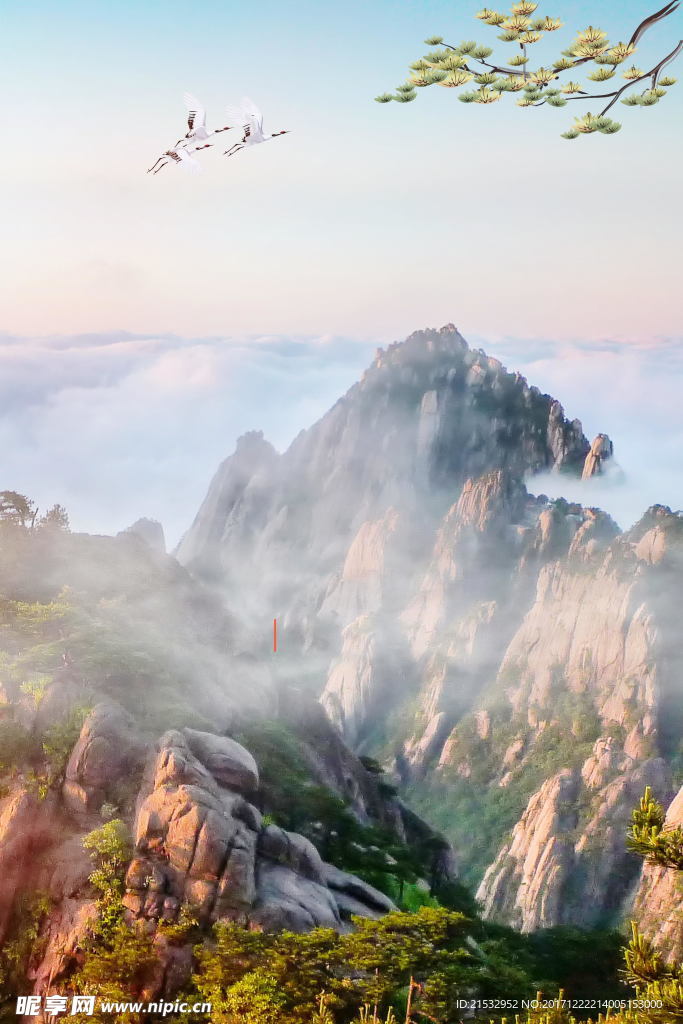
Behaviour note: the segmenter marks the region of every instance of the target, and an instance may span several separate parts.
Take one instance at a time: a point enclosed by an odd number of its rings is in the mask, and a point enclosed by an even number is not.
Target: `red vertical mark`
[[[274,618],[273,623],[273,651],[277,653],[277,620],[278,619]]]

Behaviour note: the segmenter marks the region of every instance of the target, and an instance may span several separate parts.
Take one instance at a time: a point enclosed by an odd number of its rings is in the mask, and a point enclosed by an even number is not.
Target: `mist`
[[[0,439],[4,460],[3,486],[29,494],[44,508],[57,501],[68,508],[74,530],[114,533],[144,515],[162,521],[171,548],[190,525],[218,465],[234,448],[238,435],[257,428],[282,452],[301,429],[309,427],[359,378],[377,346],[392,339],[268,335],[210,338],[113,334],[33,338],[0,335]],[[561,401],[569,418],[579,417],[589,439],[601,431],[609,434],[615,445],[615,460],[625,472],[622,484],[609,480],[581,484],[564,478],[533,479],[529,489],[604,507],[626,529],[653,502],[677,508],[683,506],[683,467],[679,455],[683,438],[683,412],[678,398],[683,371],[683,343],[680,338],[626,341],[613,339],[555,342],[542,339],[484,338],[463,331],[466,337]]]

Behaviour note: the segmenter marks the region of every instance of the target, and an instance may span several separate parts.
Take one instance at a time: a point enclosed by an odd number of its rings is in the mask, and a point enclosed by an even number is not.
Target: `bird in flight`
[[[174,146],[163,153],[147,172],[156,174],[164,167],[171,163],[181,166],[184,170],[196,172],[200,170],[200,164],[191,154],[196,153],[213,145],[209,140],[215,135],[231,129],[230,125],[210,131],[206,125],[206,111],[202,103],[190,93],[184,93],[184,102],[188,112],[187,124],[188,130],[185,136],[177,141]]]
[[[188,142],[183,140],[177,145],[164,152],[146,172],[156,174],[164,167],[173,162],[187,171],[196,173],[202,170],[199,161],[189,154],[211,147],[211,142],[200,145],[194,140]]]
[[[231,129],[231,125],[209,131],[206,126],[206,111],[202,103],[191,94],[186,92],[184,95],[184,102],[188,112],[188,130],[185,136],[185,140],[191,140],[206,141],[214,135]],[[181,144],[183,140],[178,140],[177,145]]]
[[[228,107],[228,118],[231,127],[240,127],[243,131],[242,141],[234,143],[223,155],[231,156],[242,149],[259,144],[288,133],[287,129],[266,135],[263,129],[263,115],[253,101],[245,96],[237,107]]]

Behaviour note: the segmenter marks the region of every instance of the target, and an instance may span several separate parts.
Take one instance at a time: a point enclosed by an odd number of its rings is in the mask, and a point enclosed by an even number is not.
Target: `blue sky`
[[[6,127],[17,143],[4,153],[5,229],[13,244],[3,255],[0,327],[19,333],[113,330],[196,332],[338,332],[360,336],[404,333],[424,323],[456,320],[466,330],[487,334],[644,335],[675,330],[677,310],[672,300],[677,280],[681,91],[649,110],[619,108],[625,128],[618,136],[560,140],[574,109],[520,111],[512,100],[487,108],[464,106],[446,89],[423,90],[411,106],[379,106],[372,97],[403,80],[409,61],[423,54],[427,34],[495,40],[495,31],[473,20],[477,4],[451,0],[396,0],[367,3],[273,2],[42,2],[4,2],[0,60]],[[205,154],[205,174],[196,180],[169,169],[152,180],[143,171],[180,132],[186,88],[199,95],[217,120],[223,106],[246,92],[261,104],[271,129],[289,128],[293,134],[227,162],[215,151]],[[627,37],[652,4],[544,0],[538,13],[561,13],[567,26],[548,40],[553,53],[596,16],[618,38]],[[640,60],[661,53],[683,33],[680,12],[646,36]]]

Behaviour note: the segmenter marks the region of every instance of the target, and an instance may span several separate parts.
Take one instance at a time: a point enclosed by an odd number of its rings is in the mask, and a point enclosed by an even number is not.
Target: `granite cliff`
[[[129,922],[141,925],[153,937],[160,962],[144,987],[148,999],[173,994],[188,981],[192,965],[192,944],[167,943],[158,922],[175,923],[184,907],[196,914],[200,926],[232,919],[254,928],[305,931],[319,925],[341,930],[349,928],[351,915],[378,917],[394,907],[390,898],[363,880],[323,861],[315,845],[307,838],[267,822],[256,804],[262,801],[258,766],[249,751],[230,737],[191,729],[169,730],[154,741],[140,733],[133,717],[120,705],[104,701],[96,705],[86,719],[70,757],[62,787],[41,799],[19,773],[0,804],[0,945],[5,937],[17,895],[40,892],[50,905],[41,923],[41,938],[30,960],[29,977],[37,994],[55,990],[77,965],[97,918],[96,893],[90,880],[94,865],[83,847],[84,837],[103,823],[103,815],[115,813],[130,826],[135,846],[126,874],[123,900]],[[401,805],[378,796],[376,782],[357,760],[352,767],[374,800],[374,810],[384,807],[400,824]]]
[[[590,500],[590,481],[613,455],[613,442],[602,432],[590,444],[579,421],[567,419],[560,404],[481,352],[471,350],[451,324],[380,351],[364,378],[281,456],[258,434],[247,435],[220,468],[199,513],[176,553],[187,568],[229,596],[237,586],[246,592],[249,609],[280,616],[284,675],[295,671],[354,749],[381,758],[416,808],[450,836],[488,916],[529,930],[559,924],[616,924],[628,910],[641,865],[624,851],[623,837],[631,808],[646,784],[668,802],[680,764],[680,653],[675,610],[681,603],[682,519],[668,508],[656,505],[626,534],[601,510],[532,494],[534,474],[543,469],[583,477]]]
[[[528,931],[557,925],[612,926],[633,912],[674,956],[683,945],[680,894],[671,879],[625,852],[624,836],[631,809],[647,784],[668,805],[680,783],[683,712],[678,612],[683,594],[683,521],[679,513],[655,505],[626,533],[601,510],[534,493],[534,473],[548,471],[585,478],[586,496],[614,449],[604,433],[591,443],[558,402],[464,341],[452,324],[380,350],[363,379],[281,455],[257,432],[247,434],[219,469],[198,515],[174,556],[167,555],[160,525],[142,520],[113,539],[2,526],[0,548],[0,929],[11,932],[22,893],[43,892],[48,902],[30,972],[39,993],[78,964],[96,904],[82,839],[112,812],[129,828],[134,844],[124,896],[128,920],[153,937],[162,966],[145,991],[177,991],[190,968],[189,947],[165,945],[162,927],[191,908],[205,930],[216,920],[236,920],[258,928],[348,928],[350,917],[385,913],[392,900],[372,882],[407,858],[431,887],[462,872],[489,919]],[[343,853],[331,813],[354,823]],[[280,625],[277,656],[269,648],[272,617]],[[389,855],[357,828],[394,845]],[[680,797],[670,806],[670,820],[680,821]]]

